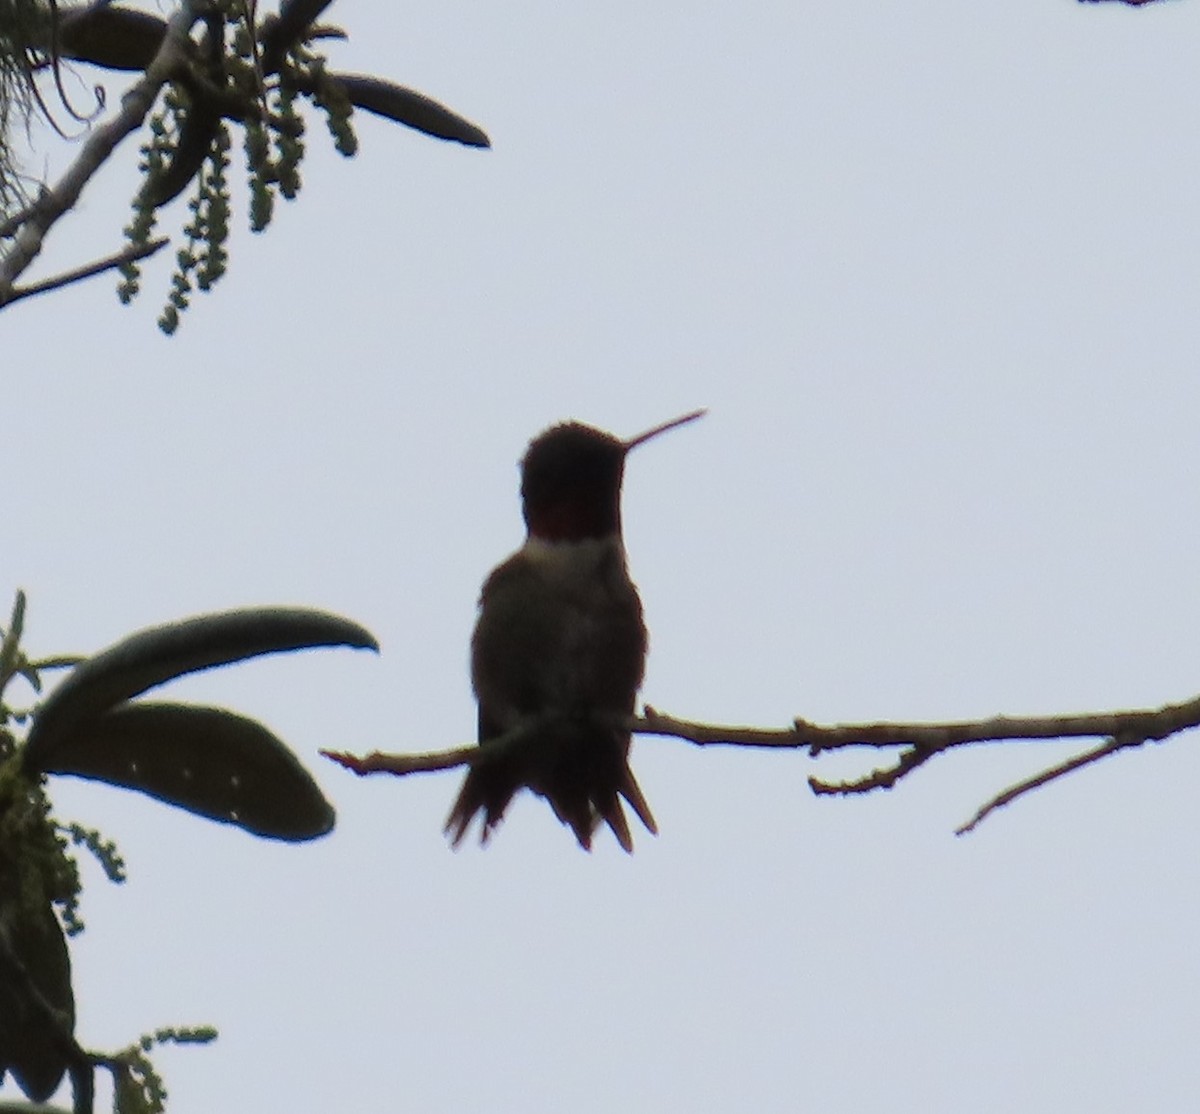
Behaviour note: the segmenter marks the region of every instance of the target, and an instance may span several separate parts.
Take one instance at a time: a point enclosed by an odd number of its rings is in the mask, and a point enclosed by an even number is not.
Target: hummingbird
[[[625,852],[634,847],[620,798],[624,798],[650,833],[657,834],[657,825],[627,760],[632,737],[623,722],[633,714],[644,671],[648,640],[640,597],[629,574],[621,527],[620,499],[626,454],[664,432],[703,416],[699,409],[626,440],[574,420],[551,427],[532,440],[521,462],[521,500],[527,535],[524,545],[490,573],[482,587],[479,613],[471,644],[471,677],[478,704],[478,742],[483,743],[527,723],[531,730],[510,751],[469,769],[444,829],[457,848],[476,814],[482,813],[482,841],[485,845],[516,793],[525,786],[544,798],[586,851],[601,820],[608,825]]]

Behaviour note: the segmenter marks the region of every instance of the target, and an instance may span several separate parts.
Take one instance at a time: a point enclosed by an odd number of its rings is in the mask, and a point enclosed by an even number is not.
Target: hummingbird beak
[[[625,453],[662,433],[677,427],[691,422],[705,415],[708,411],[702,408],[661,424],[634,437],[624,442]]]

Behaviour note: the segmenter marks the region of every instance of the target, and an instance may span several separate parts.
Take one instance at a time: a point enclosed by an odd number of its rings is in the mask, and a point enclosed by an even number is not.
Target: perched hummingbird
[[[619,723],[633,713],[644,670],[647,640],[640,597],[629,575],[621,530],[620,495],[627,452],[661,433],[704,415],[700,409],[625,441],[576,421],[553,426],[532,441],[521,463],[521,496],[527,535],[524,545],[490,574],[484,583],[471,648],[472,683],[478,699],[478,740],[483,743],[539,716],[549,720],[507,753],[469,770],[445,828],[457,847],[476,813],[483,812],[482,840],[485,844],[516,792],[526,786],[545,798],[586,850],[599,821],[605,821],[627,853],[634,847],[619,797],[625,799],[651,833],[658,833],[654,818],[627,762],[631,736]]]

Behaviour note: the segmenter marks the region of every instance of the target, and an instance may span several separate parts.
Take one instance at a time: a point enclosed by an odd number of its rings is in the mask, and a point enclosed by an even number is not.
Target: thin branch
[[[476,746],[466,746],[443,751],[414,754],[397,754],[375,751],[361,757],[344,751],[319,750],[320,755],[360,776],[378,773],[387,773],[399,776],[421,772],[433,772],[469,764],[473,754],[481,753],[483,748]]]
[[[699,746],[712,745],[729,745],[772,748],[779,747],[792,749],[809,745],[807,738],[800,731],[801,720],[792,729],[764,729],[745,727],[712,725],[680,719],[659,712],[651,706],[645,705],[642,718],[634,718],[629,721],[631,731],[647,734],[678,737]]]
[[[511,751],[539,733],[542,727],[557,717],[549,714],[529,718],[507,732],[478,745],[470,745],[441,751],[412,754],[393,754],[376,751],[361,757],[345,752],[324,750],[318,751],[322,756],[360,776],[378,773],[386,773],[396,776],[404,776],[415,773],[432,772],[464,766],[473,767],[486,764]]]
[[[759,747],[808,747],[811,756],[848,747],[904,748],[892,766],[876,769],[861,778],[835,782],[809,777],[810,788],[818,795],[855,795],[894,787],[899,781],[938,754],[960,746],[1007,741],[1051,741],[1087,737],[1104,737],[1108,741],[1008,788],[981,807],[971,820],[957,829],[957,835],[971,831],[992,812],[1031,791],[1120,750],[1169,737],[1200,725],[1200,697],[1155,709],[1031,717],[996,716],[985,720],[942,723],[871,723],[823,727],[798,718],[791,731],[720,727],[674,719],[647,707],[643,721],[634,721],[633,729],[683,738],[697,745],[735,745]]]
[[[914,747],[903,751],[894,765],[876,769],[862,778],[836,782],[828,782],[810,775],[808,780],[810,788],[817,795],[849,795],[864,794],[879,789],[890,789],[902,778],[940,752],[926,748]]]
[[[132,244],[98,261],[84,265],[61,274],[23,287],[12,287],[6,304],[64,287],[129,263],[138,261],[153,255],[170,242],[168,237],[161,237],[144,244]]]
[[[935,753],[963,745],[1010,740],[1051,740],[1082,737],[1105,737],[1128,733],[1156,741],[1200,724],[1200,696],[1188,701],[1158,709],[1025,717],[998,716],[983,720],[936,723],[900,723],[884,722],[823,726],[798,718],[791,729],[763,729],[702,724],[665,715],[647,705],[643,719],[631,721],[633,731],[678,737],[699,745],[729,745],[759,747],[807,748],[814,757],[824,752],[852,747],[915,747]]]
[[[1100,746],[1069,759],[1034,776],[1017,783],[997,795],[980,808],[970,820],[955,830],[955,835],[963,835],[971,831],[993,811],[1010,803],[1019,797],[1063,776],[1123,749],[1144,744],[1146,740],[1138,737],[1122,738],[1118,735]]]
[[[197,18],[197,0],[183,0],[179,9],[171,18],[161,47],[145,74],[122,97],[120,111],[90,133],[78,156],[55,186],[45,191],[21,225],[12,244],[0,259],[0,310],[12,300],[14,284],[40,253],[45,237],[56,222],[76,204],[85,186],[127,136],[138,129],[153,106],[163,84],[186,63],[190,31]]]
[[[1108,741],[1012,786],[986,803],[956,834],[968,833],[992,812],[1031,791],[1120,750],[1169,737],[1200,724],[1200,698],[1152,709],[1031,717],[998,716],[983,720],[940,723],[898,723],[878,722],[824,727],[799,718],[786,730],[706,724],[672,717],[646,705],[643,716],[622,719],[619,725],[634,733],[676,737],[700,746],[719,745],[774,749],[808,749],[810,756],[850,747],[899,748],[901,753],[891,765],[873,770],[860,778],[833,783],[810,776],[809,787],[818,795],[851,795],[889,789],[937,755],[961,746],[1008,741],[1050,741],[1102,736]],[[398,776],[483,764],[524,744],[555,717],[543,714],[484,744],[416,754],[391,754],[376,751],[362,757],[345,752],[321,751],[324,756],[359,775],[386,773]]]

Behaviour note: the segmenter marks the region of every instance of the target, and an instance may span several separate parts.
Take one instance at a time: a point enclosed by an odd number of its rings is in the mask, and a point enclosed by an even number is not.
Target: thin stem
[[[905,723],[878,722],[824,727],[798,718],[791,728],[769,729],[708,724],[674,718],[646,705],[643,716],[622,719],[619,725],[634,733],[676,737],[700,746],[719,745],[774,749],[807,749],[813,758],[826,751],[852,747],[899,748],[901,752],[893,764],[876,769],[859,778],[832,783],[810,776],[809,785],[817,795],[855,795],[891,787],[941,753],[963,746],[1008,741],[1057,741],[1092,736],[1106,738],[1104,744],[1053,766],[1003,791],[980,808],[973,818],[957,830],[960,835],[972,830],[992,812],[1029,792],[1120,750],[1165,738],[1200,725],[1199,698],[1154,709],[1027,717],[1000,716],[976,721]],[[322,752],[326,757],[360,775],[386,773],[398,776],[484,764],[529,742],[553,716],[539,716],[484,744],[416,754],[391,754],[375,751],[361,758],[345,752]]]
[[[12,287],[6,304],[64,287],[129,263],[138,261],[153,255],[170,242],[168,237],[161,237],[144,244],[132,244],[98,261],[84,265],[61,274],[23,287]]]

